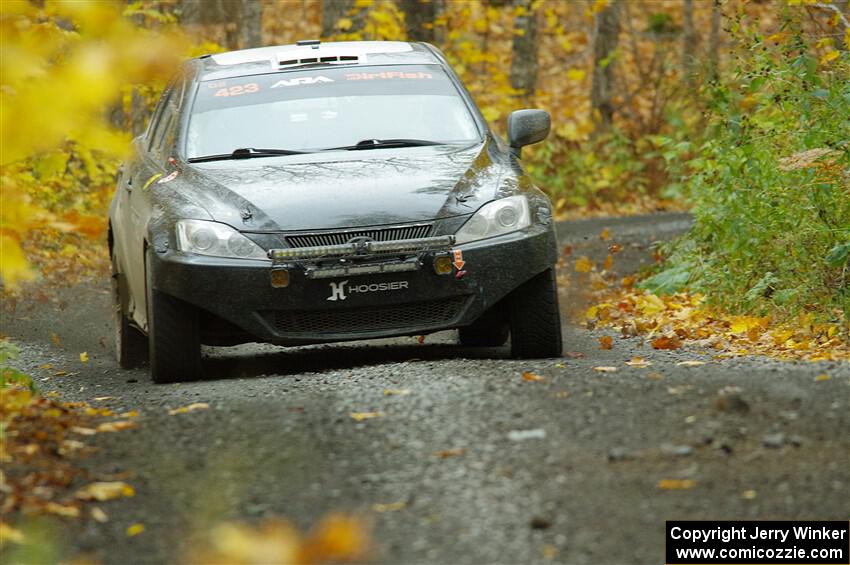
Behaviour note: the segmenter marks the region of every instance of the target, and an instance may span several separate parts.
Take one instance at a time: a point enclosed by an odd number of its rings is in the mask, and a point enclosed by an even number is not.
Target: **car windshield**
[[[314,151],[336,147],[352,146],[365,140],[405,139],[450,143],[471,143],[480,138],[477,126],[464,100],[445,72],[435,64],[369,67],[316,67],[299,71],[242,77],[202,82],[194,103],[188,129],[186,152],[188,158],[231,153],[236,148],[283,149],[297,151]]]

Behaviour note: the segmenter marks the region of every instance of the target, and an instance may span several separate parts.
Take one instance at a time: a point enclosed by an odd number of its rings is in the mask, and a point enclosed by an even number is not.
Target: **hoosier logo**
[[[399,290],[408,288],[408,281],[397,281],[377,283],[348,285],[348,279],[340,282],[330,282],[330,287],[331,295],[325,299],[331,301],[345,300],[351,293],[362,293],[377,292]]]

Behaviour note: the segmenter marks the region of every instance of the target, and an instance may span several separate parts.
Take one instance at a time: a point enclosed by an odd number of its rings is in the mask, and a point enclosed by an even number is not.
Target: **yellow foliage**
[[[94,1],[50,2],[41,7],[35,3],[19,0],[6,0],[0,4],[0,32],[3,38],[3,48],[0,52],[3,86],[0,90],[0,162],[3,168],[0,174],[0,232],[2,239],[0,277],[9,288],[33,277],[20,245],[33,230],[51,227],[67,230],[75,226],[55,217],[29,196],[29,189],[41,179],[61,174],[67,163],[57,151],[70,138],[87,147],[97,147],[99,154],[121,155],[127,145],[128,137],[112,130],[104,124],[104,108],[120,100],[120,89],[131,82],[147,82],[173,70],[182,45],[171,36],[151,33],[134,25],[122,15],[120,4]],[[100,169],[94,155],[90,153],[81,158],[89,174]]]

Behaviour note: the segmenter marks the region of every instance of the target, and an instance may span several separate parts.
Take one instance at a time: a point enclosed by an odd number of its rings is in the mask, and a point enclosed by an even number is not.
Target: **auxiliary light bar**
[[[454,235],[448,235],[423,238],[383,241],[350,242],[345,244],[292,248],[271,249],[268,253],[269,258],[279,262],[351,256],[359,256],[380,253],[413,253],[437,250],[443,250],[450,247],[454,242]]]

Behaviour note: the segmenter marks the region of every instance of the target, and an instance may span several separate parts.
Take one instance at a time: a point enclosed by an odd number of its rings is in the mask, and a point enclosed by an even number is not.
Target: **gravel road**
[[[850,365],[833,363],[792,363],[753,358],[717,361],[697,350],[655,351],[639,338],[615,338],[612,350],[598,350],[598,335],[571,321],[583,305],[581,289],[565,267],[562,293],[567,357],[533,362],[510,360],[504,348],[479,350],[455,346],[452,332],[429,336],[422,345],[412,338],[287,349],[254,345],[209,352],[209,379],[176,385],[153,385],[144,370],[120,371],[111,357],[108,281],[63,291],[45,303],[22,303],[0,326],[24,351],[17,364],[37,377],[41,390],[56,390],[65,400],[83,400],[119,411],[140,410],[137,429],[97,435],[98,452],[84,463],[95,477],[109,478],[126,472],[137,496],[101,504],[111,518],[104,524],[86,518],[62,522],[58,530],[64,556],[88,554],[105,563],[173,563],[210,523],[285,515],[305,529],[330,511],[353,511],[373,523],[376,563],[663,563],[665,519],[848,519],[850,503]],[[648,217],[571,222],[560,225],[562,244],[573,246],[573,254],[602,258],[609,243],[598,239],[603,226],[623,248],[615,267],[625,274],[652,260],[648,244],[678,234],[689,226],[687,215],[665,214]],[[661,479],[692,479],[695,485],[689,490],[659,490]],[[197,402],[209,403],[210,409],[170,416],[167,410]],[[653,362],[649,369],[630,368],[622,363],[637,354]],[[383,412],[382,418],[356,422],[350,412]],[[133,522],[146,525],[144,533],[128,539],[124,530]],[[546,378],[538,383],[522,379],[524,370]],[[462,448],[462,455],[441,458],[434,453]],[[696,367],[676,366],[682,359],[708,362]],[[602,364],[620,367],[612,374],[592,370]],[[385,389],[410,391],[403,395],[385,395]],[[51,341],[51,332],[60,336],[62,348]],[[81,351],[89,352],[89,363],[79,361]],[[73,374],[51,377],[57,368]]]

